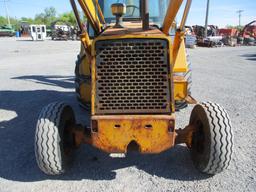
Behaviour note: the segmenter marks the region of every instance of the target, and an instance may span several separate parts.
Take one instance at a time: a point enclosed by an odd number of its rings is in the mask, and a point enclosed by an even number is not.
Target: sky
[[[256,0],[210,0],[209,24],[217,25],[221,27],[228,25],[238,25],[239,23],[237,10],[245,10],[242,14],[242,24],[244,25],[256,19]],[[44,8],[52,6],[56,8],[56,9],[59,14],[64,12],[72,10],[70,5],[69,0],[6,0],[10,16],[18,18],[25,17],[34,17],[35,14],[43,12]],[[191,9],[187,23],[189,25],[203,25],[205,20],[206,4],[206,0],[193,0]],[[0,15],[5,16],[4,0],[0,0]]]

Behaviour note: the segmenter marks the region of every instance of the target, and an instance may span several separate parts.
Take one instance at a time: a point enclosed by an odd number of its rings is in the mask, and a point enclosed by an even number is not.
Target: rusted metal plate
[[[174,129],[174,116],[152,116],[154,115],[135,116],[129,115],[131,116],[93,116],[92,119],[93,121],[97,121],[98,127],[97,132],[92,132],[92,144],[96,147],[106,152],[111,153],[127,153],[127,146],[132,142],[136,142],[139,147],[139,151],[142,153],[159,153],[166,150],[170,148],[174,145],[175,134]]]

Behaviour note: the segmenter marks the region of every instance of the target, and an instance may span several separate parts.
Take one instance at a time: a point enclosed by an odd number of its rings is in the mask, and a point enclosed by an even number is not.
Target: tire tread
[[[202,170],[200,171],[210,174],[216,174],[221,172],[225,169],[229,167],[231,159],[232,159],[233,147],[233,136],[230,119],[226,111],[219,105],[215,103],[207,102],[201,104],[205,111],[209,120],[210,128],[211,139],[210,154],[209,160],[207,166]]]
[[[65,105],[64,103],[56,103],[58,102],[47,105],[43,110],[42,110],[39,116],[36,129],[35,142],[35,154],[38,166],[45,173],[49,175],[57,175],[62,173],[63,171],[61,155],[58,150],[59,134],[60,134],[58,129],[60,116]]]

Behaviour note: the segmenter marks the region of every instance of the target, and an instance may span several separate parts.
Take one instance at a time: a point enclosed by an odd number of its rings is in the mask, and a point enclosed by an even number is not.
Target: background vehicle
[[[130,151],[137,151],[144,154],[158,154],[178,144],[185,144],[191,151],[193,161],[197,169],[204,173],[211,174],[216,174],[226,169],[229,165],[231,160],[233,144],[233,136],[230,122],[227,112],[217,104],[209,102],[201,103],[196,102],[188,93],[188,80],[183,76],[174,75],[178,73],[186,73],[190,70],[187,63],[184,39],[184,27],[192,0],[187,1],[183,16],[173,41],[169,34],[170,29],[183,1],[177,0],[168,1],[160,0],[124,1],[127,5],[113,1],[103,1],[78,0],[80,5],[89,22],[88,30],[94,32],[90,35],[81,22],[80,17],[75,1],[70,0],[81,32],[81,40],[82,46],[76,69],[76,74],[79,96],[87,105],[90,110],[90,125],[83,126],[76,123],[74,112],[70,106],[62,102],[52,103],[45,107],[40,114],[37,125],[35,139],[35,153],[38,165],[44,173],[52,175],[61,174],[66,171],[66,164],[74,148],[84,143],[90,144],[107,153],[126,153]],[[175,129],[175,102],[184,100],[189,103],[197,104],[192,111],[189,124],[183,129]]]
[[[237,41],[238,33],[237,29],[231,28],[232,29],[227,29],[223,28],[225,29],[221,29],[220,28],[219,33],[223,38],[222,40],[225,45],[231,46],[233,47],[237,45]]]
[[[31,36],[33,41],[41,41],[45,40],[47,35],[46,32],[46,25],[30,25],[30,36]]]
[[[222,40],[222,36],[219,35],[219,30],[217,26],[213,25],[208,25],[207,30],[207,37],[204,37],[204,35],[205,27],[196,25],[194,26],[193,27],[194,31],[197,37],[197,45],[199,46],[208,47],[221,46],[223,45]]]
[[[77,40],[78,38],[78,31],[75,27],[70,25],[69,23],[59,20],[57,20],[51,24],[51,34],[52,40]]]
[[[4,26],[0,26],[0,36],[7,36],[11,37],[15,36],[15,31],[12,27],[7,25],[2,25]]]
[[[189,26],[185,26],[185,30],[186,34],[185,43],[187,48],[195,48],[197,39],[195,33],[193,29],[193,27]]]
[[[253,21],[251,22],[244,27],[239,36],[243,38],[243,41],[245,45],[255,45],[256,43],[256,21]]]
[[[23,37],[27,37],[31,36],[30,33],[31,35],[30,30],[31,32],[30,24],[26,21],[20,21],[19,26],[20,24],[19,33],[20,31],[20,36]]]

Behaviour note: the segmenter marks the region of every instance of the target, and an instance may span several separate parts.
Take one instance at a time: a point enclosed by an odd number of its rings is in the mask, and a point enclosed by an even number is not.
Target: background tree
[[[15,18],[11,17],[10,20],[12,26],[16,31],[19,27],[18,25],[19,21],[19,20]],[[0,25],[7,25],[8,23],[7,19],[5,18],[7,17],[0,16]]]
[[[59,15],[57,15],[57,12],[55,8],[53,7],[47,7],[49,8],[45,8],[43,12],[41,13],[36,14],[34,18],[23,17],[19,19],[13,18],[11,16],[10,20],[12,25],[15,30],[19,30],[20,28],[20,23],[22,22],[26,22],[29,24],[44,24],[49,28],[51,27],[51,23],[57,20],[61,20],[70,24],[74,26],[76,26],[76,19],[74,14],[72,11],[63,13]],[[8,23],[6,18],[4,16],[0,16],[0,25],[5,25]],[[83,21],[85,20],[83,19],[82,19]]]
[[[233,28],[239,30],[237,31],[241,31],[244,27],[245,26],[237,26],[227,25],[226,28],[231,29]]]
[[[7,22],[5,17],[1,16],[0,17],[0,25],[5,25]]]
[[[20,20],[20,21],[30,23],[28,24],[33,24],[34,23],[34,19],[25,17],[22,17]]]
[[[75,16],[73,12],[67,12],[65,13],[64,13],[60,15],[59,15],[58,19],[68,23],[74,26],[76,25],[76,20]]]
[[[48,26],[50,26],[52,22],[56,20],[57,18],[56,19],[57,12],[55,8],[53,7],[48,7],[50,8],[45,8],[43,13],[37,14],[36,15],[34,20],[35,24],[44,24]]]

